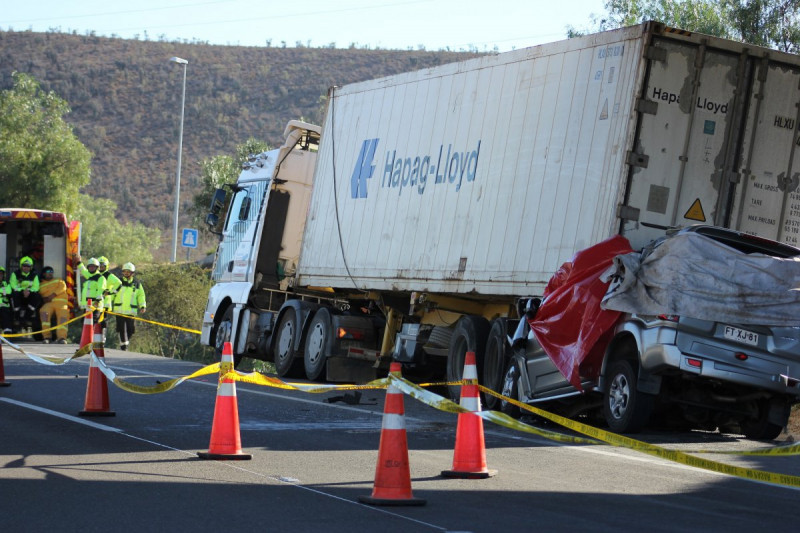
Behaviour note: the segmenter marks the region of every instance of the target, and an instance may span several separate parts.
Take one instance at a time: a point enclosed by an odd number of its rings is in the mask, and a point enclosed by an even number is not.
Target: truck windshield
[[[223,234],[223,239],[219,246],[216,261],[212,275],[214,281],[225,279],[239,281],[245,281],[251,278],[252,263],[256,260],[253,256],[253,245],[257,232],[259,215],[264,197],[269,181],[262,181],[246,185],[237,191],[230,204]]]

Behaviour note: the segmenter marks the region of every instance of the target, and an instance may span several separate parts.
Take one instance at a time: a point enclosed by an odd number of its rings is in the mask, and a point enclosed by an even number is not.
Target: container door
[[[743,142],[744,150],[741,174],[733,210],[732,227],[753,234],[781,241],[796,246],[800,245],[800,195],[797,190],[800,179],[800,167],[798,163],[797,142],[798,113],[800,109],[800,68],[770,62],[766,59],[758,60]]]
[[[720,195],[721,189],[726,199],[728,188],[722,176],[728,176],[736,155],[733,150],[740,113],[736,112],[736,87],[742,83],[744,68],[740,64],[741,56],[709,49],[701,45],[655,38],[649,50],[649,69],[638,106],[639,114],[638,134],[633,151],[629,156],[630,172],[629,188],[623,215],[623,232],[635,249],[664,234],[664,228],[703,223],[722,224],[727,205]]]

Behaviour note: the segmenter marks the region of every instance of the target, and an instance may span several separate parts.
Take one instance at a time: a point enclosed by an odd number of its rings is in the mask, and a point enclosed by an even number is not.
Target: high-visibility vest
[[[120,286],[114,298],[113,306],[116,313],[133,316],[137,315],[140,309],[146,308],[146,297],[144,289],[141,283],[133,279],[127,279],[123,278]]]
[[[92,299],[92,305],[97,308],[103,308],[103,294],[106,289],[106,279],[98,272],[88,278],[83,285],[80,303],[82,308],[86,308],[87,299]]]
[[[122,283],[119,278],[108,270],[106,270],[100,274],[106,279],[106,293],[104,297],[104,305],[106,309],[111,310],[113,301],[114,295]]]
[[[10,283],[13,291],[17,291],[28,290],[32,292],[38,292],[40,284],[38,275],[32,268],[27,275],[20,270],[14,272],[11,276]]]
[[[12,290],[11,285],[7,281],[3,280],[0,283],[0,308],[9,307],[11,306],[10,297]]]

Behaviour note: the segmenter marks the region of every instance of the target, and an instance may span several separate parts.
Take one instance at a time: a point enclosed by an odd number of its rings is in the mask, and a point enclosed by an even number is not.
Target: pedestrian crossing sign
[[[182,235],[182,246],[189,248],[196,248],[198,244],[197,245],[198,235],[198,230],[194,229],[184,228]]]

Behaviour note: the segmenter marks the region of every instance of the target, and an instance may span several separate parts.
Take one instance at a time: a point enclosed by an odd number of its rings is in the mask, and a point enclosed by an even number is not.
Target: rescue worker
[[[42,275],[43,279],[40,283],[40,294],[43,300],[43,304],[39,311],[43,331],[42,334],[44,343],[49,343],[51,339],[51,331],[48,331],[51,326],[51,320],[55,316],[59,326],[56,330],[57,344],[67,344],[67,328],[61,325],[69,321],[69,306],[66,283],[62,280],[54,277],[54,268],[47,266],[42,271]]]
[[[87,310],[87,300],[91,299],[92,303],[92,307],[94,307],[93,316],[94,323],[98,323],[103,307],[103,296],[106,289],[106,279],[98,272],[99,262],[96,258],[89,258],[86,269],[88,274],[87,278],[82,288],[80,303],[81,308]]]
[[[135,264],[128,262],[123,265],[121,285],[114,298],[113,305],[117,314],[116,325],[120,340],[120,350],[128,350],[130,339],[135,332],[135,321],[133,317],[146,312],[146,300],[144,288],[138,280],[134,280]]]
[[[109,265],[109,261],[105,256],[101,256],[98,258],[99,266],[98,271],[106,280],[106,290],[104,293],[104,309],[107,311],[113,311],[113,298],[121,283],[120,279],[108,269]],[[103,342],[106,340],[106,328],[108,320],[107,317],[100,323],[101,327]]]
[[[5,267],[0,266],[0,328],[3,334],[8,334],[12,333],[13,318],[12,311],[12,304],[11,300],[12,290],[11,286],[5,278],[6,271]]]
[[[14,314],[19,323],[20,328],[32,327],[33,323],[38,315],[38,310],[41,305],[41,298],[39,292],[40,283],[39,276],[33,268],[33,258],[26,256],[20,260],[20,266],[19,270],[12,273],[10,283],[12,290],[12,302]]]

